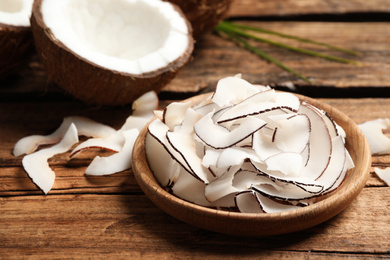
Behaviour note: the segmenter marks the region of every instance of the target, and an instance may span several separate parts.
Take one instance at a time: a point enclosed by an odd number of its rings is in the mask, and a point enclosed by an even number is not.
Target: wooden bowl
[[[147,126],[141,132],[135,144],[133,152],[133,171],[139,185],[149,199],[165,212],[182,221],[200,228],[226,234],[242,236],[263,236],[290,233],[308,228],[319,224],[333,217],[342,211],[354,200],[364,187],[369,174],[371,163],[371,154],[367,140],[361,131],[351,119],[337,109],[313,99],[303,96],[297,95],[300,99],[326,111],[346,132],[346,146],[352,157],[356,167],[349,170],[342,185],[330,196],[312,205],[298,209],[277,213],[244,213],[223,211],[200,206],[181,199],[165,191],[156,180],[147,163],[144,144],[147,131]],[[205,98],[205,94],[188,99],[195,104]]]

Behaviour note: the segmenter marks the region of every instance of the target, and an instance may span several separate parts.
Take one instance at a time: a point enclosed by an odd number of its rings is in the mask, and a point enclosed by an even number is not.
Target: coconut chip
[[[131,160],[133,147],[141,129],[154,117],[154,111],[158,106],[158,97],[155,92],[151,91],[146,93],[132,103],[133,112],[126,120],[122,127],[118,131],[111,127],[80,116],[71,116],[64,118],[63,122],[58,129],[49,135],[34,135],[23,138],[16,143],[14,149],[14,155],[17,156],[27,153],[22,162],[23,166],[33,181],[40,188],[47,194],[50,190],[54,182],[55,174],[50,168],[46,160],[55,154],[67,152],[72,146],[78,142],[78,135],[84,135],[88,137],[93,137],[81,143],[71,151],[69,157],[73,158],[81,152],[87,149],[95,148],[113,151],[116,154],[106,157],[96,156],[87,168],[85,173],[89,175],[107,175],[123,171],[131,168]],[[39,146],[46,144],[56,144],[49,148],[36,151]]]
[[[69,127],[72,123],[76,126],[79,135],[84,135],[90,137],[95,137],[99,138],[106,137],[116,132],[114,128],[105,125],[94,121],[85,117],[77,116],[69,116],[65,117],[62,123],[59,128],[52,133],[48,135],[34,135],[25,137],[21,139],[15,144],[13,152],[14,156],[19,156],[25,154],[29,154],[35,151],[40,145],[44,145],[53,144],[58,142],[62,139]]]
[[[383,169],[375,167],[374,170],[375,174],[383,181],[385,182],[387,186],[390,186],[390,167],[387,167]]]
[[[77,129],[75,124],[71,123],[63,138],[62,138],[60,142],[53,146],[25,156],[22,161],[22,164],[25,170],[34,183],[46,194],[50,191],[54,183],[55,178],[55,174],[53,170],[49,167],[48,159],[57,154],[63,153],[68,151],[74,144],[78,142],[78,136]]]
[[[123,134],[125,142],[119,152],[111,156],[105,157],[96,156],[85,171],[85,174],[90,175],[107,175],[112,174],[126,170],[131,168],[132,162],[131,164],[132,151],[136,140],[139,134],[139,129],[132,129],[121,132]]]
[[[366,122],[358,125],[363,132],[369,144],[370,148],[372,154],[390,154],[390,138],[386,136],[383,132],[386,129],[390,128],[390,120],[388,117],[383,119],[378,119]]]

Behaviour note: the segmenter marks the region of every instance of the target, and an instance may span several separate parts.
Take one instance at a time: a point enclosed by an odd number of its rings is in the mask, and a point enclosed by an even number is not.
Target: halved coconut
[[[33,2],[33,0],[2,0],[0,3],[0,76],[6,76],[16,71],[27,64],[35,50],[33,43],[33,39],[29,21]]]
[[[34,2],[31,24],[37,49],[50,79],[62,87],[77,98],[91,104],[110,105],[121,105],[129,103],[150,90],[158,91],[172,79],[176,76],[180,68],[184,66],[191,56],[194,44],[191,26],[179,8],[171,3],[158,0],[154,1],[140,0],[68,0],[64,1],[48,0],[39,0]]]
[[[193,27],[193,34],[195,39],[199,39],[201,36],[210,31],[222,20],[224,19],[230,6],[233,1],[231,0],[167,0],[178,5],[183,11],[191,23]]]

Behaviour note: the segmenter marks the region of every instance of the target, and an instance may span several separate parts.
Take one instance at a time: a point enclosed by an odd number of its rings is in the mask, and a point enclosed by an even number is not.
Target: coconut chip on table
[[[358,125],[366,137],[373,155],[386,155],[390,154],[390,138],[383,132],[390,128],[390,118],[378,118],[380,119],[370,120]],[[375,167],[373,172],[388,186],[390,186],[390,167],[381,168]]]
[[[52,189],[55,178],[55,172],[51,170],[48,160],[55,155],[64,153],[70,151],[69,158],[72,159],[85,150],[90,149],[100,149],[112,151],[116,153],[106,157],[96,156],[86,169],[85,174],[90,175],[106,175],[124,171],[131,168],[131,156],[134,143],[139,134],[140,130],[154,117],[154,110],[157,109],[159,100],[155,92],[151,91],[146,93],[132,103],[133,112],[126,120],[120,129],[116,130],[111,127],[81,116],[71,116],[64,118],[63,122],[57,130],[48,135],[34,135],[25,137],[21,139],[15,144],[13,152],[14,156],[19,156],[26,154],[22,160],[22,165],[29,176],[36,185],[46,194]],[[82,136],[92,137],[77,145],[71,152],[70,150],[79,142],[78,136]],[[40,146],[50,144],[55,144],[48,148],[37,150]]]

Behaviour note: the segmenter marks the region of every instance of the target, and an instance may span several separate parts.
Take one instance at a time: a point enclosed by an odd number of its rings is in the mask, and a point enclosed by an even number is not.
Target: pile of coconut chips
[[[220,79],[215,92],[198,105],[192,107],[190,102],[185,103],[173,102],[149,125],[145,143],[145,149],[149,165],[160,185],[176,196],[193,203],[203,206],[249,213],[270,213],[284,211],[310,205],[336,189],[342,182],[348,170],[355,166],[345,146],[345,132],[330,117],[327,113],[307,103],[303,103],[293,94],[276,91],[270,87],[251,84],[237,76]]]
[[[13,152],[15,157],[25,155],[22,160],[22,164],[24,169],[33,182],[39,188],[46,194],[52,189],[55,181],[55,173],[50,167],[49,162],[52,157],[58,154],[69,152],[69,159],[73,159],[83,151],[93,149],[101,150],[101,149],[113,152],[110,156],[103,157],[96,155],[87,168],[84,174],[99,176],[117,173],[131,168],[132,164],[131,158],[134,144],[140,132],[154,116],[154,111],[157,109],[159,100],[157,95],[153,90],[144,94],[132,103],[132,108],[133,112],[126,120],[120,129],[117,130],[111,127],[82,116],[71,116],[65,117],[61,125],[52,133],[48,135],[33,135],[22,138],[15,144]],[[79,136],[89,137],[86,141],[82,142],[79,141]],[[44,145],[53,145],[46,148],[40,148]]]

